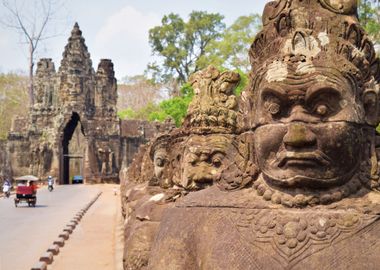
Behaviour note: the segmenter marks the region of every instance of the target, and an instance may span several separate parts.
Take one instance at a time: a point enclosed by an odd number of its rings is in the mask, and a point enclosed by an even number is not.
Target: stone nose
[[[291,147],[298,148],[309,147],[315,145],[316,145],[316,135],[302,123],[291,123],[288,128],[288,130],[286,134],[285,135],[283,140],[286,147]]]
[[[287,123],[295,122],[299,121],[307,123],[313,123],[318,122],[321,120],[319,118],[314,116],[310,115],[304,107],[300,105],[295,105],[291,110],[290,114],[288,118],[284,119],[284,122]]]

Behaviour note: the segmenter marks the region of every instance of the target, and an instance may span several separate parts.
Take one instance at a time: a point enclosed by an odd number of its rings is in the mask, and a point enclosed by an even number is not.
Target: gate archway
[[[73,112],[70,119],[65,126],[63,130],[62,138],[61,142],[60,161],[60,184],[71,184],[70,178],[71,174],[79,174],[83,176],[83,158],[84,154],[80,147],[81,143],[83,145],[84,141],[81,142],[79,136],[80,135],[86,136],[81,121],[79,114],[75,112]],[[74,134],[77,134],[76,138],[77,142],[75,142],[77,147],[75,148],[69,146],[72,144]]]

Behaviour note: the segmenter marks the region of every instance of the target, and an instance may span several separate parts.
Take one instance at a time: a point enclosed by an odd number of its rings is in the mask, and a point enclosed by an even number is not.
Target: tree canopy
[[[159,57],[161,61],[161,65],[157,62],[149,64],[148,68],[158,81],[167,81],[174,77],[181,84],[185,83],[188,79],[189,75],[205,67],[199,61],[202,56],[206,53],[206,49],[210,42],[220,38],[225,27],[223,20],[223,16],[217,13],[209,13],[201,11],[194,11],[189,15],[189,19],[186,23],[179,15],[172,13],[163,17],[161,25],[153,28],[149,31],[149,40],[153,53]]]
[[[122,119],[136,119],[154,121],[163,121],[169,117],[175,120],[176,126],[180,126],[187,112],[187,109],[192,99],[193,95],[193,91],[192,87],[188,84],[184,84],[181,89],[179,96],[174,97],[164,100],[157,104],[150,102],[144,107],[137,110],[133,110],[130,108],[128,108],[119,112],[119,117]]]
[[[358,4],[358,14],[360,22],[363,26],[372,40],[375,45],[380,45],[380,1],[378,0],[359,0]]]
[[[6,139],[9,131],[11,127],[12,120],[15,115],[24,116],[27,114],[29,106],[28,105],[28,90],[27,92],[28,77],[16,74],[0,74],[0,135],[0,139]]]
[[[147,98],[144,106],[136,107],[128,106],[123,110],[119,111],[119,116],[123,119],[157,120],[162,121],[169,117],[173,118],[177,126],[181,124],[193,96],[193,91],[190,85],[186,83],[191,74],[210,65],[214,65],[221,70],[232,69],[240,74],[241,81],[234,93],[239,96],[249,81],[247,74],[250,68],[248,57],[248,51],[256,33],[261,29],[261,17],[256,14],[240,17],[231,25],[226,28],[223,21],[224,17],[219,14],[211,14],[200,11],[194,11],[189,15],[189,19],[186,23],[179,15],[172,13],[163,17],[161,25],[151,29],[149,33],[149,40],[153,52],[162,61],[153,63],[148,66],[148,76],[150,75],[157,91],[160,91],[173,81],[180,90],[170,98],[160,102]],[[144,77],[145,82],[150,81]],[[138,87],[135,83],[134,88]]]
[[[157,82],[168,82],[174,79],[180,86],[185,83],[191,74],[210,65],[226,69],[239,70],[243,72],[248,73],[250,66],[248,58],[248,51],[256,33],[261,29],[261,16],[254,14],[237,18],[235,22],[226,28],[226,26],[223,21],[224,17],[219,14],[210,14],[200,11],[193,11],[190,15],[187,23],[178,15],[172,13],[163,17],[162,24],[151,29],[149,33],[149,39],[153,54],[157,56],[160,61],[150,63],[147,70],[149,75]]]
[[[248,73],[250,69],[250,65],[248,55],[248,51],[256,35],[262,28],[261,16],[257,14],[251,14],[247,16],[241,16],[236,19],[236,21],[223,32],[221,38],[217,40],[213,40],[206,49],[206,54],[201,59],[202,66],[206,66],[210,64],[232,70],[240,70],[246,73]]]
[[[193,89],[190,84],[186,83],[181,86],[180,95],[162,101],[157,104],[152,102],[148,102],[145,106],[140,108],[136,110],[129,108],[119,111],[119,117],[122,119],[136,119],[154,121],[158,121],[162,122],[169,117],[173,119],[177,127],[181,125],[183,120],[186,116],[188,107],[193,98],[194,94]],[[248,83],[248,77],[245,72],[239,70],[237,71],[240,75],[240,82],[235,90],[235,95],[239,96],[244,89]]]

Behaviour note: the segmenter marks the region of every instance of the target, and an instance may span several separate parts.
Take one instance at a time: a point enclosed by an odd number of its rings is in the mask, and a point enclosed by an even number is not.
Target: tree
[[[26,44],[29,46],[28,56],[29,68],[28,66],[29,76],[29,89],[28,93],[30,105],[34,105],[33,84],[34,66],[35,56],[39,43],[56,35],[51,33],[48,30],[49,25],[53,20],[57,12],[61,6],[59,0],[29,0],[27,6],[23,0],[21,4],[17,0],[13,0],[12,3],[6,0],[2,0],[2,5],[8,13],[8,17],[2,19],[1,24],[16,31],[24,39]]]
[[[174,97],[164,100],[159,103],[148,102],[145,106],[136,110],[129,108],[119,111],[118,115],[122,119],[134,119],[154,121],[163,121],[169,117],[173,119],[176,123],[177,127],[181,125],[183,119],[187,113],[187,109],[193,97],[193,88],[188,84],[186,83],[181,87],[179,96]]]
[[[250,69],[250,65],[248,55],[248,51],[258,31],[260,31],[262,27],[261,16],[257,14],[250,14],[252,15],[238,17],[235,22],[224,31],[221,38],[218,40],[213,40],[206,49],[206,53],[200,60],[203,66],[211,64],[228,69],[239,70],[248,73]]]
[[[157,102],[162,99],[162,93],[160,84],[156,84],[150,80],[149,80],[143,75],[136,75],[138,76],[127,77],[129,76],[124,77],[121,84],[118,84],[118,110],[120,110],[128,108],[134,111],[136,111],[144,107],[149,103],[153,103]]]
[[[220,38],[223,30],[225,29],[225,25],[222,21],[224,17],[217,13],[209,13],[201,11],[193,11],[190,15],[187,23],[178,15],[172,13],[163,17],[161,26],[157,26],[149,30],[149,40],[153,54],[157,55],[162,61],[161,65],[153,63],[148,66],[148,69],[155,77],[159,81],[161,80],[167,82],[174,78],[180,84],[186,83],[189,75],[205,67],[199,60],[206,52],[207,47],[211,41],[216,40]]]
[[[120,110],[118,114],[121,119],[134,119],[154,121],[159,121],[161,122],[165,120],[169,117],[173,119],[177,127],[181,125],[187,113],[187,109],[193,98],[194,94],[193,87],[188,83],[184,83],[181,87],[179,95],[162,101],[158,103],[149,102],[146,106],[135,110],[128,108],[124,110]],[[240,81],[234,92],[235,96],[240,96],[241,92],[244,90],[248,83],[248,78],[247,74],[239,70],[237,71],[240,75]]]
[[[365,29],[368,34],[371,38],[375,45],[375,49],[379,44],[380,46],[380,1],[378,0],[360,0],[358,4],[358,13],[360,22]]]
[[[27,105],[26,107],[24,102],[28,99],[27,90],[27,77],[22,75],[14,74],[0,74],[0,119],[2,119],[0,122],[0,139],[6,139],[11,127],[12,120],[15,115],[22,116],[26,116],[28,111]]]
[[[163,101],[159,103],[157,110],[151,111],[148,116],[148,120],[153,121],[157,120],[162,122],[169,117],[174,120],[177,127],[181,125],[183,120],[186,115],[188,107],[193,98],[194,94],[193,90],[190,84],[186,83],[181,86],[180,95]]]

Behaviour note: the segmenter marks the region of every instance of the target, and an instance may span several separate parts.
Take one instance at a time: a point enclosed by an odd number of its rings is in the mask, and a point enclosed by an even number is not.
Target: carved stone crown
[[[283,77],[291,76],[304,76],[318,70],[326,69],[338,71],[350,80],[354,85],[357,97],[361,97],[364,107],[371,107],[366,104],[376,104],[376,110],[369,112],[371,118],[366,120],[367,124],[376,125],[380,120],[379,98],[380,62],[376,57],[374,47],[368,36],[360,25],[357,14],[357,0],[278,0],[267,3],[263,15],[263,30],[258,34],[249,51],[250,60],[252,67],[250,90],[254,91],[270,69],[282,70]],[[268,78],[273,81],[277,78]]]
[[[182,127],[186,129],[189,129],[190,133],[234,133],[238,127],[237,100],[234,91],[240,80],[239,74],[234,72],[229,71],[221,72],[211,65],[207,68],[197,72],[192,75],[189,80],[194,90],[194,96],[193,100],[189,106],[188,112]]]
[[[335,67],[344,74],[354,75],[360,86],[372,79],[379,83],[380,77],[380,69],[379,60],[375,58],[375,50],[367,35],[359,23],[357,16],[357,0],[339,0],[335,1],[327,0],[280,0],[270,2],[266,5],[263,16],[263,29],[257,36],[249,51],[253,73],[259,72],[270,63],[278,60],[278,65],[297,65],[300,72],[307,71],[307,66],[326,66],[326,62],[330,67]]]

